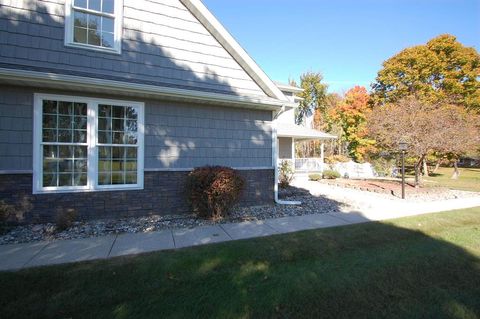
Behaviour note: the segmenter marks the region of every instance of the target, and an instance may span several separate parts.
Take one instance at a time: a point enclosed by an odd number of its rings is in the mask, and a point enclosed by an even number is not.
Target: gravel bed
[[[59,233],[53,223],[18,226],[10,228],[2,235],[0,231],[0,245],[33,242],[37,241],[75,239],[94,237],[116,234],[149,232],[167,229],[194,228],[193,227],[245,221],[252,221],[291,216],[299,216],[320,213],[329,213],[343,211],[352,211],[356,209],[354,198],[349,199],[349,204],[344,203],[345,199],[336,200],[322,196],[317,197],[313,196],[307,191],[300,188],[290,187],[279,191],[279,197],[284,200],[300,201],[302,205],[272,205],[233,209],[229,217],[221,220],[215,221],[198,218],[194,215],[171,215],[163,216],[155,215],[143,217],[85,221],[75,222],[72,227]],[[440,200],[478,196],[478,193],[462,191],[432,189],[428,192],[414,193],[407,193],[407,201],[412,202],[430,202]],[[373,192],[380,199],[402,200],[390,194],[379,192]],[[339,185],[327,185],[331,187],[342,187]],[[360,191],[360,189],[351,189]]]
[[[368,194],[374,194],[378,197],[392,200],[401,199],[401,186],[397,183],[389,185],[385,183],[377,183],[376,186],[374,181],[370,181],[366,182],[361,180],[349,180],[323,181],[324,180],[317,182],[326,186],[335,187],[341,190],[348,191],[348,190],[365,192]],[[449,189],[445,187],[424,187],[416,188],[408,186],[405,190],[405,201],[414,203],[433,202],[441,200],[445,200],[461,198],[468,198],[478,196],[478,192],[455,190]]]
[[[346,180],[340,179],[338,180],[321,180],[319,183],[340,188],[374,193],[379,196],[386,199],[401,199],[401,186],[400,182],[390,183],[392,182],[377,180]],[[477,192],[453,190],[443,187],[424,187],[414,188],[407,184],[405,196],[407,201],[416,203],[423,202],[433,202],[441,200],[447,200],[461,198],[468,198],[480,195]]]
[[[191,228],[201,226],[243,221],[251,221],[290,216],[298,216],[319,213],[328,213],[348,209],[348,205],[327,198],[311,196],[306,190],[291,188],[280,191],[280,197],[285,200],[292,200],[301,201],[302,205],[274,205],[239,208],[234,209],[229,217],[218,221],[207,220],[198,218],[193,215],[176,215],[160,216],[156,215],[143,217],[87,221],[83,222],[75,222],[71,228],[57,233],[55,225],[51,223],[19,226],[13,227],[0,237],[0,245],[33,242],[37,241],[87,238],[114,234],[147,232],[168,229]]]
[[[446,200],[462,198],[468,198],[478,196],[478,193],[466,191],[454,190],[448,190],[448,189],[441,192],[431,192],[433,191],[422,193],[406,193],[407,200],[414,202],[433,202],[442,200]],[[401,197],[401,193],[399,192],[396,194],[399,199]]]

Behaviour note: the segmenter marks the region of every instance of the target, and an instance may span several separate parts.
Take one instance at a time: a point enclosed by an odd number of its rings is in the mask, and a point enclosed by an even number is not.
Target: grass
[[[25,270],[11,273],[0,273],[0,308],[2,318],[438,318],[478,318],[480,314],[480,208],[476,208],[400,219],[385,223],[372,223],[304,232],[155,253],[133,257]]]
[[[431,176],[423,178],[426,186],[435,186],[446,187],[451,189],[480,192],[480,168],[459,168],[460,172],[459,178],[455,180],[451,179],[453,172],[453,168],[441,167],[436,173]]]

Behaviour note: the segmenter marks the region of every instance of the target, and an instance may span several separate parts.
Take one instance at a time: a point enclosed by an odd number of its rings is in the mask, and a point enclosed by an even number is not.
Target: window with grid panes
[[[34,173],[36,192],[51,191],[99,190],[106,189],[135,188],[143,187],[143,117],[144,107],[143,103],[122,101],[98,100],[89,98],[42,95],[38,94],[35,99],[35,140],[36,146],[34,150],[35,162]]]
[[[121,49],[122,12],[123,0],[66,0],[66,44],[76,46],[101,50],[106,51],[111,51],[119,53]]]

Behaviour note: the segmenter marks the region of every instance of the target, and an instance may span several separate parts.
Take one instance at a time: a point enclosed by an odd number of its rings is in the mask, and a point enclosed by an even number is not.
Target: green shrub
[[[225,217],[233,206],[239,199],[243,190],[245,185],[245,181],[236,171],[231,168],[218,166],[207,166],[194,169],[188,176],[185,185],[185,193],[187,201],[192,209],[199,217],[217,219]]]
[[[63,231],[69,228],[73,225],[77,218],[77,213],[75,209],[67,209],[65,210],[60,210],[57,212],[55,222],[57,231]]]
[[[394,166],[395,168],[395,163],[394,159],[382,157],[372,159],[371,163],[375,171],[380,177],[391,176],[393,171]]]
[[[323,179],[333,179],[340,178],[341,176],[339,172],[332,170],[324,170],[322,174]]]
[[[316,181],[318,181],[322,179],[322,175],[320,174],[309,174],[309,180]]]
[[[285,188],[288,187],[293,179],[294,175],[294,170],[290,161],[284,160],[280,162],[279,173],[279,184],[281,188]]]
[[[327,156],[324,161],[325,161],[326,164],[345,163],[350,161],[352,160],[348,157],[344,155],[334,155],[330,156]]]

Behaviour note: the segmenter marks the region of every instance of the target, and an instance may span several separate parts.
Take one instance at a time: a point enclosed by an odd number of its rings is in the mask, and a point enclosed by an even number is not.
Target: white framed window
[[[98,191],[107,190],[143,189],[144,153],[144,103],[134,102],[91,98],[45,94],[34,94],[34,138],[33,163],[34,193]]]
[[[123,0],[66,0],[65,9],[65,45],[92,49],[106,52],[121,53],[122,26],[123,14]]]

